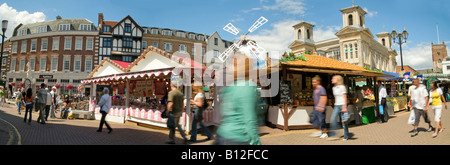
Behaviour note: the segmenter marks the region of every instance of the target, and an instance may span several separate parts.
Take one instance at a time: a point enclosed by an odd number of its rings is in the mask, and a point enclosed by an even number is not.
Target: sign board
[[[53,75],[39,75],[39,78],[42,79],[53,79]]]

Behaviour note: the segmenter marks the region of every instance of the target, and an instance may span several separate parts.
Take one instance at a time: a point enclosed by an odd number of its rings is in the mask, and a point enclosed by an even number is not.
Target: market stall
[[[106,119],[105,120],[122,123],[126,121],[130,121],[162,127],[166,127],[166,119],[161,118],[161,114],[166,108],[167,93],[170,86],[170,77],[174,72],[178,74],[184,72],[176,69],[186,69],[190,70],[192,66],[186,66],[179,58],[171,59],[171,55],[157,48],[149,46],[140,57],[126,67],[122,67],[113,61],[108,59],[103,60],[99,65],[90,75],[88,79],[81,81],[83,83],[92,85],[91,90],[97,90],[91,97],[89,110],[95,112],[95,119],[99,120],[101,116],[99,112],[100,108],[96,103],[100,95],[100,91],[105,87],[111,88],[112,103],[112,107]],[[184,111],[180,123],[185,130],[188,131],[192,122],[191,113],[187,114]],[[213,111],[211,109],[204,112],[204,122],[208,123],[212,118]],[[191,91],[189,86],[184,86],[185,98],[191,98]],[[186,104],[186,112],[190,112],[190,105]]]
[[[354,104],[355,100],[353,96],[355,84],[355,82],[349,79],[356,77],[361,78],[366,78],[372,88],[373,89],[377,90],[374,83],[378,77],[386,76],[381,73],[367,70],[361,67],[347,63],[316,55],[304,55],[304,59],[299,59],[290,61],[286,61],[276,65],[279,69],[280,73],[280,84],[279,95],[271,99],[268,115],[268,120],[272,125],[285,130],[310,127],[309,116],[313,110],[314,103],[312,98],[313,94],[312,78],[315,76],[320,76],[322,80],[322,86],[327,89],[328,97],[328,102],[326,108],[326,122],[329,123],[331,114],[333,110],[332,106],[334,102],[334,99],[331,93],[332,87],[331,80],[332,76],[338,74],[343,75],[345,84],[347,87],[349,92],[348,97],[348,111],[355,114],[355,108]],[[374,108],[368,108],[376,106],[378,98],[374,96],[375,100],[366,105],[366,109],[372,109],[372,113],[363,113],[363,115],[372,115],[368,118],[374,118]],[[275,65],[270,66],[266,68],[269,69]]]

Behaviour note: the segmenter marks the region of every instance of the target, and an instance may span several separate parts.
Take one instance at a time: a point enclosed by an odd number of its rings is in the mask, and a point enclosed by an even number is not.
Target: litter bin
[[[369,124],[375,122],[376,122],[375,113],[375,107],[373,106],[369,106],[371,107],[363,107],[362,112],[362,123],[365,124]]]

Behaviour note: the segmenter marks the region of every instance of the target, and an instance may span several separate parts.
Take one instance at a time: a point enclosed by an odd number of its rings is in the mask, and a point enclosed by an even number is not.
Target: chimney
[[[98,25],[101,26],[101,24],[102,24],[104,20],[103,13],[98,13]]]

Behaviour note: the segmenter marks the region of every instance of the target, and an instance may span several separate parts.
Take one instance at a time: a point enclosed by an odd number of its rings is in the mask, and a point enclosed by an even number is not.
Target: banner
[[[136,81],[136,86],[134,95],[136,96],[145,97],[149,97],[153,95],[153,81]]]
[[[404,79],[402,80],[405,81],[410,81],[410,75],[411,77],[410,72],[407,72],[403,74]]]

